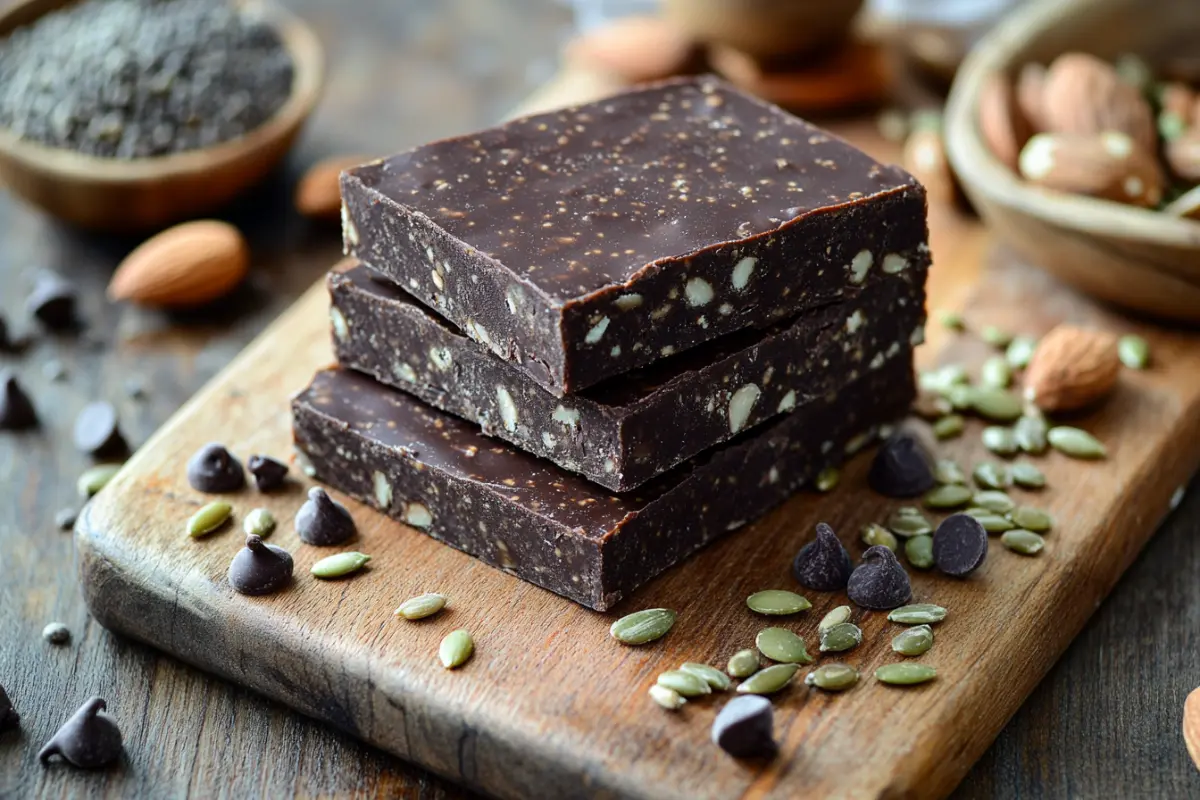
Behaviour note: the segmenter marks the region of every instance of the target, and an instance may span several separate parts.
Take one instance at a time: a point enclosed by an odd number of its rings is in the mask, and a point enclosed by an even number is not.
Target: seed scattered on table
[[[832,491],[837,485],[840,479],[840,471],[835,467],[830,466],[823,469],[818,473],[814,483],[817,490],[823,493]]]
[[[1044,488],[1046,484],[1046,479],[1043,473],[1034,465],[1027,462],[1018,462],[1010,466],[1009,473],[1013,484],[1022,488],[1034,490]]]
[[[232,505],[223,501],[214,501],[207,504],[194,513],[189,519],[186,526],[186,531],[190,537],[197,538],[205,536],[219,529],[230,519],[232,512]]]
[[[929,624],[920,624],[900,632],[892,641],[892,649],[899,654],[910,657],[914,657],[922,655],[930,650],[934,642],[934,634]]]
[[[875,671],[875,676],[878,681],[886,684],[898,686],[909,686],[921,684],[935,679],[937,675],[936,669],[927,665],[910,662],[901,662],[882,666]]]
[[[1034,455],[1039,455],[1045,453],[1049,447],[1048,438],[1049,425],[1040,414],[1025,413],[1014,423],[1013,433],[1019,448],[1024,452]]]
[[[818,625],[818,632],[823,632],[836,625],[850,621],[852,614],[852,610],[849,605],[840,605],[829,611],[822,619]]]
[[[1027,336],[1015,336],[1009,344],[1005,352],[1005,358],[1012,369],[1024,369],[1028,366],[1036,349],[1037,342],[1035,338]]]
[[[99,464],[84,471],[77,480],[77,491],[80,496],[86,498],[92,497],[102,489],[114,478],[121,468],[122,464]]]
[[[705,681],[713,691],[726,691],[732,686],[732,682],[727,674],[718,669],[707,664],[696,662],[685,662],[680,666],[680,670],[692,674]]]
[[[730,659],[727,665],[728,674],[733,677],[739,679],[747,678],[760,670],[761,666],[758,654],[752,649],[743,649],[734,654]]]
[[[965,428],[965,419],[959,414],[948,414],[935,421],[932,426],[932,430],[935,436],[940,440],[947,440],[961,435]]]
[[[936,482],[943,485],[950,484],[967,484],[967,477],[957,462],[951,459],[941,459],[936,462],[934,475]]]
[[[277,523],[273,514],[267,508],[255,508],[245,515],[243,522],[243,530],[246,534],[250,534],[265,538],[276,528]]]
[[[919,509],[913,506],[902,506],[891,513],[886,521],[886,527],[899,537],[905,538],[932,533],[933,528],[929,521]]]
[[[706,680],[690,672],[682,670],[670,670],[659,675],[656,681],[658,685],[671,689],[683,697],[688,698],[709,694],[713,691]]]
[[[972,506],[986,509],[999,514],[1006,514],[1012,511],[1016,505],[1009,495],[1002,491],[996,490],[985,490],[974,493],[971,499]]]
[[[859,672],[851,666],[839,663],[828,663],[818,667],[805,676],[805,684],[827,691],[834,692],[844,691],[855,686],[859,678]]]
[[[625,645],[638,646],[657,640],[670,631],[677,619],[676,612],[661,607],[634,612],[615,621],[610,628],[610,635]]]
[[[984,342],[997,348],[1005,348],[1013,341],[1013,335],[994,325],[987,325],[979,330],[979,336]]]
[[[972,471],[972,477],[976,485],[982,489],[1000,490],[1007,489],[1012,483],[1011,471],[1007,466],[993,462],[987,461],[978,463]]]
[[[919,603],[902,606],[891,611],[888,616],[889,621],[901,624],[913,625],[937,623],[945,619],[947,611],[944,607],[929,603]]]
[[[649,689],[649,694],[653,701],[661,707],[668,710],[678,710],[688,701],[677,692],[658,684],[653,684]]]
[[[1037,533],[1044,533],[1052,529],[1054,521],[1051,515],[1044,510],[1029,506],[1019,506],[1010,513],[1010,517],[1017,527]]]
[[[882,526],[875,523],[868,523],[861,528],[860,535],[861,541],[869,547],[878,545],[886,547],[891,550],[895,551],[899,546],[897,538],[893,533]]]
[[[981,417],[992,422],[1001,423],[1012,423],[1021,417],[1024,407],[1021,399],[1011,392],[1003,389],[984,387],[977,387],[972,390],[970,398],[971,409]]]
[[[965,324],[961,315],[956,312],[949,310],[943,309],[938,311],[938,318],[941,325],[948,330],[957,331],[961,331],[965,329]]]
[[[858,646],[862,642],[863,634],[859,627],[849,622],[844,622],[820,632],[820,644],[819,648],[822,653],[829,652],[843,652]]]
[[[1032,531],[1021,529],[1014,529],[1004,533],[1001,537],[1001,543],[1010,550],[1023,555],[1036,555],[1043,550],[1045,543],[1043,537]]]
[[[930,509],[949,509],[962,507],[971,501],[973,493],[971,489],[959,484],[944,484],[928,492],[923,499],[924,504]]]
[[[360,552],[353,551],[334,554],[326,557],[313,564],[310,571],[315,577],[325,579],[335,579],[349,576],[359,571],[371,560],[371,556]]]
[[[907,539],[904,547],[906,559],[915,568],[924,570],[932,568],[935,562],[933,555],[933,540],[931,535],[922,535]]]
[[[756,637],[756,646],[764,656],[774,661],[785,663],[811,663],[814,659],[809,655],[803,638],[792,631],[777,627],[772,627],[761,630]]]
[[[760,670],[745,680],[738,686],[736,691],[740,693],[761,695],[770,694],[781,690],[789,684],[799,668],[799,663],[779,663]]]
[[[472,657],[474,650],[474,642],[470,632],[465,629],[457,629],[446,635],[442,640],[439,647],[439,659],[445,669],[454,669],[464,664]]]
[[[746,601],[747,606],[756,613],[767,615],[791,615],[810,609],[812,604],[805,597],[790,591],[774,589],[757,592],[749,596]]]
[[[995,454],[1004,457],[1014,456],[1020,449],[1013,429],[1001,426],[987,426],[981,433],[981,442],[986,449]]]
[[[985,387],[1003,389],[1008,388],[1012,381],[1011,366],[1004,356],[993,356],[986,360],[980,370],[980,385]]]
[[[1067,426],[1058,426],[1050,429],[1047,435],[1050,446],[1062,453],[1073,458],[1086,460],[1101,459],[1105,458],[1107,454],[1105,446],[1097,439],[1089,433],[1079,428]]]
[[[427,593],[407,599],[393,613],[408,620],[418,620],[427,618],[441,611],[447,605],[447,599],[444,595],[436,593]]]

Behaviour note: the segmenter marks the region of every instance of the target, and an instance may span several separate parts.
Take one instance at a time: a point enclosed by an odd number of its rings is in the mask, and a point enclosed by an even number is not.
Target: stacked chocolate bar
[[[444,140],[349,171],[342,179],[346,252],[357,260],[330,273],[332,329],[339,367],[321,372],[293,404],[296,443],[320,479],[459,549],[592,608],[603,610],[705,544],[755,519],[872,439],[883,425],[903,414],[913,398],[912,350],[924,333],[924,284],[929,264],[924,191],[907,173],[879,163],[832,135],[707,77],[658,84],[592,104],[518,120],[477,134]]]

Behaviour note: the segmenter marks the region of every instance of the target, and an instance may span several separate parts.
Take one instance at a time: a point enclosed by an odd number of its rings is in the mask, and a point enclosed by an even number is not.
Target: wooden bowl
[[[209,147],[165,156],[123,160],[97,157],[22,140],[8,130],[0,127],[0,184],[52,215],[84,227],[115,232],[146,230],[204,214],[226,203],[243,190],[259,181],[284,157],[319,98],[323,81],[323,55],[318,39],[304,23],[274,4],[261,4],[263,17],[278,33],[294,64],[292,94],[272,118],[240,138]],[[69,4],[73,0],[21,0],[0,14],[0,37],[49,12]]]
[[[802,56],[811,52],[836,46],[844,39],[865,0],[664,0],[664,16],[698,41],[725,45],[759,59],[776,59]]]
[[[946,109],[945,132],[948,156],[968,196],[992,230],[1028,260],[1087,293],[1120,306],[1177,321],[1200,323],[1200,223],[1156,212],[1027,185],[995,157],[981,139],[976,102],[985,79],[996,71],[1012,76],[1028,61],[1047,63],[1063,51],[1082,50],[1110,59],[1122,53],[1138,53],[1153,66],[1187,51],[1200,35],[1197,0],[1041,0],[1026,5],[997,25],[966,58],[955,81]]]

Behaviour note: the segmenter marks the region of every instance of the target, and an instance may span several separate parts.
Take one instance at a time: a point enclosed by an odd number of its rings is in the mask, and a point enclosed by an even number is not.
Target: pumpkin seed
[[[1013,428],[1014,436],[1020,449],[1025,452],[1035,455],[1044,454],[1049,447],[1047,437],[1049,426],[1043,417],[1026,413],[1017,420]]]
[[[1009,471],[1013,484],[1026,489],[1040,489],[1046,485],[1046,479],[1043,473],[1034,465],[1027,462],[1020,462],[1009,466]]]
[[[892,650],[902,655],[912,657],[923,655],[932,647],[934,640],[934,635],[931,627],[927,624],[922,624],[906,629],[892,639]]]
[[[1057,426],[1050,429],[1047,435],[1049,444],[1055,449],[1068,456],[1079,459],[1102,459],[1106,457],[1106,448],[1100,441],[1084,430],[1068,426]]]
[[[944,309],[938,312],[938,318],[941,325],[948,330],[961,331],[966,327],[963,319],[959,313],[950,310]]]
[[[882,666],[875,671],[875,676],[877,680],[885,684],[903,686],[915,685],[927,682],[934,679],[937,674],[935,669],[927,665],[910,662],[901,662]]]
[[[794,663],[780,663],[760,670],[741,683],[737,688],[736,692],[762,695],[774,693],[786,687],[799,669],[799,665]]]
[[[905,544],[905,556],[912,567],[919,569],[929,569],[934,565],[933,548],[933,540],[931,535],[922,535],[909,538]]]
[[[980,385],[985,387],[1003,389],[1008,388],[1012,381],[1011,367],[1004,356],[993,356],[985,361],[981,368],[980,377]]]
[[[912,406],[912,411],[918,416],[931,422],[951,413],[954,409],[946,398],[929,391],[921,391]]]
[[[1004,457],[1010,457],[1016,454],[1019,448],[1014,431],[1010,428],[1001,426],[989,426],[984,428],[981,434],[981,441],[984,447],[991,452]]]
[[[986,489],[1005,489],[1011,485],[1011,474],[1008,467],[994,462],[980,462],[973,470],[972,477],[977,486]]]
[[[756,645],[761,653],[768,658],[777,662],[792,663],[810,663],[814,660],[807,652],[805,643],[802,637],[792,631],[782,628],[772,627],[761,630],[756,637]]]
[[[935,509],[945,509],[958,508],[966,505],[972,498],[973,491],[965,486],[957,484],[946,484],[934,488],[924,496],[923,501],[928,508]]]
[[[976,387],[971,394],[971,409],[977,414],[987,420],[1000,423],[1008,423],[1016,421],[1022,414],[1023,408],[1022,402],[1015,394],[1003,389],[984,387]]]
[[[944,395],[954,410],[963,411],[970,409],[972,406],[975,390],[973,387],[963,384],[955,384],[948,387]]]
[[[671,689],[684,697],[692,697],[710,694],[712,690],[706,680],[692,673],[682,670],[670,670],[659,675],[656,684]]]
[[[695,662],[685,662],[680,666],[680,670],[691,674],[705,681],[712,690],[725,691],[731,687],[732,682],[727,674],[716,668],[706,664]]]
[[[1007,518],[999,514],[990,511],[986,509],[978,509],[976,514],[971,514],[982,526],[988,534],[1001,533],[1012,529],[1017,526]]]
[[[1023,555],[1035,555],[1043,550],[1045,542],[1043,537],[1032,531],[1021,529],[1015,529],[1005,532],[1001,537],[1001,543],[1008,549]]]
[[[750,649],[744,649],[734,654],[730,659],[727,665],[728,674],[737,679],[744,679],[756,673],[761,667],[757,653]]]
[[[615,621],[610,628],[610,635],[624,644],[635,646],[646,644],[662,637],[673,627],[677,618],[676,612],[661,607],[634,612]]]
[[[935,604],[923,603],[921,604],[912,604],[899,607],[891,611],[888,615],[889,621],[907,625],[930,624],[942,621],[945,617],[947,612],[945,608]]]
[[[959,436],[963,432],[965,425],[964,418],[958,414],[949,414],[935,421],[932,426],[932,430],[935,436],[940,440],[950,439]]]
[[[189,518],[186,528],[188,535],[194,538],[199,538],[215,531],[228,521],[232,512],[232,507],[229,503],[222,501],[213,501],[202,507]]]
[[[829,663],[821,666],[806,675],[804,684],[833,692],[843,691],[852,687],[856,684],[860,676],[856,669],[848,665],[837,663]]]
[[[750,595],[746,601],[748,607],[754,612],[765,615],[791,615],[807,610],[811,607],[811,603],[804,597],[796,593],[785,590],[765,590]]]
[[[1005,492],[992,490],[976,492],[971,500],[973,506],[983,508],[998,514],[1006,514],[1015,508],[1015,503]]]
[[[835,626],[849,621],[852,615],[852,610],[849,605],[842,605],[836,607],[827,613],[822,619],[818,625],[818,632],[823,632]]]
[[[1035,338],[1027,336],[1015,336],[1009,344],[1005,352],[1005,358],[1012,369],[1023,369],[1028,366],[1036,349],[1037,342]]]
[[[442,610],[447,602],[447,598],[443,595],[435,593],[427,593],[410,598],[403,602],[393,613],[408,620],[417,620],[429,617]]]
[[[965,485],[967,481],[965,474],[957,462],[951,459],[939,459],[935,465],[934,476],[936,481],[940,484],[961,484]]]
[[[1118,341],[1118,352],[1121,362],[1128,368],[1138,370],[1144,369],[1148,364],[1150,355],[1148,342],[1141,336],[1129,334],[1120,337]]]
[[[683,706],[687,701],[678,692],[657,684],[653,684],[649,689],[649,694],[652,700],[661,707],[668,710],[677,710]]]
[[[1037,533],[1043,533],[1052,529],[1054,522],[1052,516],[1044,510],[1029,506],[1019,506],[1011,512],[1009,516],[1016,526]]]
[[[842,652],[854,648],[862,642],[863,634],[859,627],[849,622],[843,622],[820,633],[820,652]]]
[[[474,643],[470,632],[465,629],[457,629],[446,635],[442,640],[439,647],[439,660],[446,669],[454,669],[465,663],[472,657],[474,650]]]
[[[932,533],[933,527],[918,508],[911,506],[902,506],[892,513],[886,521],[886,527],[899,537],[905,538]]]
[[[818,474],[815,480],[815,488],[820,492],[829,492],[836,487],[840,479],[840,472],[837,467],[830,466],[821,470]]]
[[[862,542],[869,547],[870,546],[881,545],[895,552],[899,546],[897,539],[893,533],[882,526],[875,523],[868,523],[862,527],[860,533]]]
[[[120,470],[122,464],[101,464],[92,467],[81,473],[77,480],[77,492],[81,497],[90,498],[100,491]]]
[[[358,571],[370,560],[371,556],[358,552],[351,551],[335,554],[324,558],[316,562],[311,569],[311,573],[316,577],[326,579],[334,579],[347,576]]]
[[[981,339],[985,342],[997,348],[1005,348],[1010,344],[1013,339],[1013,335],[994,325],[987,325],[982,328],[979,333]]]
[[[269,535],[276,527],[276,520],[272,513],[266,508],[256,508],[246,514],[243,520],[243,530],[248,535],[255,535],[261,538]]]
[[[949,364],[932,371],[922,372],[919,378],[919,384],[922,389],[942,394],[946,393],[951,386],[965,384],[968,380],[967,371],[961,365]]]

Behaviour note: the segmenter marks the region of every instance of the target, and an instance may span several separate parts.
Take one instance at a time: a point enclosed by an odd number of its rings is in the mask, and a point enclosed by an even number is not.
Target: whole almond
[[[1200,128],[1194,128],[1181,136],[1166,143],[1164,150],[1164,156],[1172,172],[1187,183],[1200,183]]]
[[[343,155],[330,157],[317,162],[308,169],[297,184],[294,196],[294,203],[298,212],[306,217],[334,221],[340,219],[341,202],[339,180],[341,172],[349,168],[372,161],[372,157],[359,155]]]
[[[1116,385],[1121,368],[1116,336],[1106,332],[1062,324],[1053,329],[1039,342],[1025,375],[1024,384],[1026,397],[1044,411],[1052,413],[1080,409],[1097,402],[1109,394]]]
[[[1155,207],[1161,200],[1165,178],[1156,160],[1124,134],[1111,131],[1095,135],[1037,133],[1027,142],[1019,157],[1019,174],[1032,183],[1060,191],[1080,194],[1143,207]]]
[[[1005,75],[995,72],[987,78],[982,87],[979,98],[979,120],[980,130],[985,142],[998,159],[1015,172],[1018,166],[1018,158],[1022,148],[1033,133],[1031,126],[1021,110],[1011,83]]]
[[[1136,88],[1122,80],[1110,64],[1092,55],[1081,53],[1067,53],[1057,57],[1047,70],[1042,92],[1041,111],[1045,129],[1052,132],[1088,135],[1117,130],[1128,135],[1148,153],[1156,152],[1157,135],[1153,113],[1149,104]]]
[[[1183,734],[1187,750],[1196,766],[1200,770],[1200,687],[1190,693],[1186,699],[1184,706],[1183,721]]]
[[[609,72],[633,83],[655,80],[690,71],[698,64],[700,49],[679,27],[659,17],[633,16],[622,18],[579,37],[568,43],[564,51],[564,60],[570,64]]]
[[[129,300],[143,305],[167,307],[183,307],[203,304],[226,294],[239,284],[249,268],[249,249],[241,233],[230,224],[215,220],[200,220],[181,224],[165,230],[144,242],[127,255],[115,271],[107,290],[108,297],[113,301]]]
[[[1046,68],[1040,64],[1031,62],[1023,65],[1018,75],[1015,93],[1018,106],[1031,127],[1031,132],[1038,132],[1046,129],[1042,112],[1042,104],[1046,72]]]

